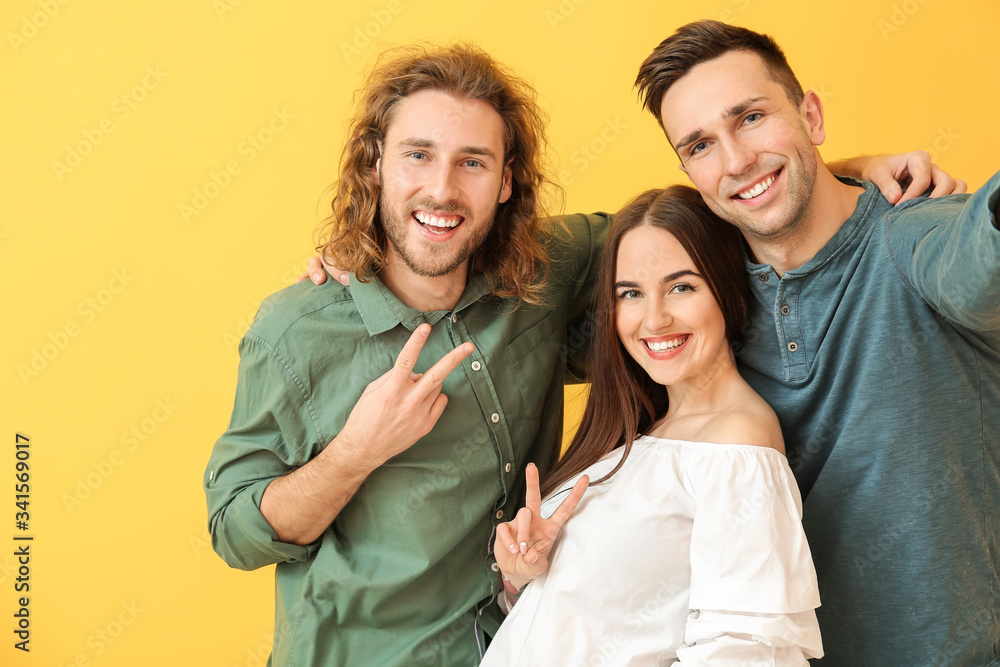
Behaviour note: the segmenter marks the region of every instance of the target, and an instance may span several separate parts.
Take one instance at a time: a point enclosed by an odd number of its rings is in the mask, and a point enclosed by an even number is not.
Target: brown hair
[[[769,76],[784,88],[789,100],[797,106],[801,104],[804,97],[803,89],[789,65],[782,50],[771,37],[748,29],[710,20],[702,20],[682,26],[672,35],[660,43],[641,65],[635,84],[645,107],[650,111],[662,128],[661,106],[664,95],[673,84],[686,75],[697,65],[717,58],[731,51],[742,50],[752,52],[760,57]]]
[[[618,250],[623,236],[635,227],[650,226],[667,231],[677,239],[694,262],[696,270],[703,276],[723,315],[730,344],[737,341],[747,317],[747,280],[742,259],[739,230],[713,214],[696,189],[687,186],[673,185],[665,189],[647,191],[632,200],[615,216],[604,249],[597,279],[594,313],[595,322],[590,363],[591,387],[581,424],[566,454],[556,465],[544,481],[542,492],[547,495],[619,446],[627,448],[619,464],[604,477],[592,483],[604,482],[621,467],[630,451],[633,440],[648,429],[668,408],[667,388],[652,380],[624,348],[616,331],[615,284]]]
[[[542,187],[556,187],[541,167],[547,143],[544,130],[547,119],[537,105],[534,89],[475,46],[460,44],[449,46],[412,45],[383,52],[367,75],[357,95],[357,110],[349,125],[349,135],[341,157],[339,180],[333,185],[332,214],[321,224],[319,252],[330,262],[341,269],[353,271],[361,281],[370,280],[386,262],[387,240],[378,215],[379,184],[372,174],[379,155],[378,143],[384,139],[399,100],[422,90],[442,91],[464,99],[479,99],[491,105],[503,120],[505,148],[504,162],[512,167],[512,193],[507,202],[498,206],[493,227],[484,242],[470,257],[470,273],[486,275],[494,294],[538,304],[549,261],[539,238],[539,218],[543,216]]]

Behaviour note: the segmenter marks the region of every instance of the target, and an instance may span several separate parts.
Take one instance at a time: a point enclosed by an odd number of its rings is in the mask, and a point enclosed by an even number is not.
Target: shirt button
[[[790,314],[791,310],[789,306],[787,305],[783,305],[780,310],[781,314],[786,316]]]
[[[475,371],[479,371],[481,368],[481,363],[477,361],[473,361],[471,365],[472,370]]]
[[[787,346],[787,348],[790,352],[794,352],[797,351],[798,347],[797,343],[793,341],[794,342],[790,342]]]
[[[510,472],[512,467],[510,463],[507,463],[505,466],[505,472]]]
[[[491,564],[491,567],[492,571],[497,572],[499,569],[499,567],[497,563],[495,562]]]
[[[498,423],[499,419],[499,417],[498,413],[493,413],[490,418],[493,423]]]
[[[458,317],[456,312],[451,315],[451,320],[453,323],[457,322]]]
[[[495,515],[497,519],[502,519],[503,517],[503,510],[498,510]]]
[[[762,282],[767,282],[768,280],[768,275],[764,273],[760,274],[759,275],[759,280]]]

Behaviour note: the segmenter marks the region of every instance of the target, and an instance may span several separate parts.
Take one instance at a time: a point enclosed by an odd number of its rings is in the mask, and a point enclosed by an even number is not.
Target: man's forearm
[[[306,545],[316,541],[331,524],[375,467],[358,455],[353,448],[335,438],[322,452],[306,465],[271,482],[261,498],[260,511],[282,541],[293,544]]]
[[[856,156],[858,157],[849,158],[827,163],[827,167],[833,174],[863,180],[863,171],[869,159],[869,156]]]

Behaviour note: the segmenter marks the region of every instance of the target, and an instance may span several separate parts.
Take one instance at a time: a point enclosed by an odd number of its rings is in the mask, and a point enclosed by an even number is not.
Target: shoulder
[[[774,449],[783,454],[785,450],[780,424],[775,413],[765,401],[753,391],[739,406],[717,415],[704,426],[698,436],[700,441],[724,444],[730,443],[751,445]]]
[[[349,288],[329,278],[323,285],[317,286],[307,279],[269,295],[261,304],[250,327],[249,332],[254,337],[272,345],[276,343],[298,324],[316,314],[342,304],[347,306],[349,312],[356,312]]]
[[[595,246],[602,247],[613,216],[602,211],[589,214],[568,214],[544,219],[540,222],[539,231],[542,242],[550,253],[557,259],[568,254],[579,253],[581,257],[589,257],[589,250]]]

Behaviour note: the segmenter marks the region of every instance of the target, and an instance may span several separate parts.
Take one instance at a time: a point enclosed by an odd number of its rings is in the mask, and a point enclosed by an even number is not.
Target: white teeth
[[[771,175],[766,179],[759,183],[749,190],[739,193],[738,196],[742,199],[746,200],[757,196],[769,188],[769,186],[775,181],[775,176]]]
[[[414,217],[420,222],[424,224],[436,227],[453,228],[459,224],[461,217],[457,216],[452,219],[437,217],[422,211],[414,211]]]
[[[647,341],[648,348],[652,351],[663,351],[672,350],[678,348],[686,341],[686,337],[682,337],[680,338],[676,338],[669,341],[661,341],[659,342]]]

